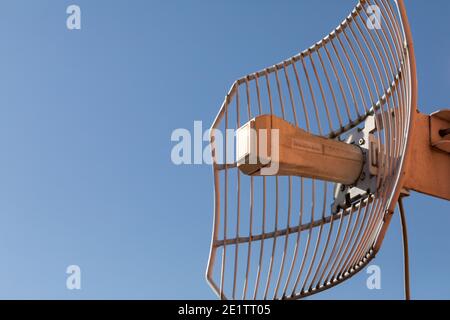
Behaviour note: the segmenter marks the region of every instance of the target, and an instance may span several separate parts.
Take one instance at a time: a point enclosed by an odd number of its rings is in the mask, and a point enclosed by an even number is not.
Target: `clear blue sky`
[[[333,0],[313,1],[230,1],[58,0],[1,0],[0,8],[0,298],[49,298],[76,299],[83,298],[192,299],[215,298],[204,277],[210,242],[213,207],[212,174],[209,166],[174,166],[170,158],[172,130],[176,128],[192,129],[194,120],[201,120],[209,127],[230,85],[236,78],[291,56],[324,36],[348,14],[356,1]],[[450,203],[414,194],[406,203],[410,235],[412,291],[413,298],[450,298]],[[415,1],[406,1],[415,40],[420,84],[420,109],[427,114],[438,108],[450,107],[450,43],[449,0]],[[381,251],[374,261],[382,269],[382,290],[369,291],[365,284],[368,275],[363,271],[349,281],[313,298],[399,299],[403,297],[401,239],[397,215],[393,221]],[[69,31],[66,27],[66,7],[77,3],[82,9],[82,31]],[[77,264],[82,268],[82,291],[66,290],[66,266]]]

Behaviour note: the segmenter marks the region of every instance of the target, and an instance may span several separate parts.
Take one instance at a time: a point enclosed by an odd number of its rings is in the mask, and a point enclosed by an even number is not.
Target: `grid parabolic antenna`
[[[297,299],[325,290],[349,278],[367,265],[379,250],[397,203],[410,189],[446,199],[450,199],[448,182],[438,177],[448,173],[448,151],[436,150],[426,141],[417,144],[422,157],[431,157],[444,172],[436,175],[438,188],[427,185],[429,178],[419,174],[412,177],[407,172],[424,172],[424,159],[408,162],[415,134],[414,123],[421,121],[435,122],[441,133],[445,133],[449,121],[448,110],[438,113],[439,117],[420,115],[416,111],[417,93],[415,62],[411,35],[403,1],[367,0],[359,2],[347,18],[330,34],[303,52],[278,64],[244,77],[234,82],[212,126],[211,135],[215,197],[214,223],[210,255],[207,270],[207,281],[218,296],[224,299]],[[371,5],[378,7],[382,23],[381,29],[369,27]],[[448,131],[438,139],[441,147],[448,148]],[[435,133],[419,132],[429,138]]]

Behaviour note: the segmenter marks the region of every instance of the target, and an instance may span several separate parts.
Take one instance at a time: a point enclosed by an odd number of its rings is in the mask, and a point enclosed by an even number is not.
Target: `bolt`
[[[358,143],[360,144],[358,145],[362,145],[366,142],[365,141],[362,137],[361,139],[359,139]]]
[[[389,212],[389,210],[385,210],[384,213],[383,221],[387,221],[386,220],[389,216],[393,214],[393,212]]]

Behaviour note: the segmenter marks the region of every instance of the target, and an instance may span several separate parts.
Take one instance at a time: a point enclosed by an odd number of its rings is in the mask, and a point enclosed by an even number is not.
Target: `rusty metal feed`
[[[349,278],[364,267],[374,256],[379,249],[401,191],[404,166],[416,104],[415,87],[415,63],[409,43],[410,37],[403,1],[369,0],[359,2],[349,16],[330,34],[305,51],[276,65],[237,80],[230,89],[212,127],[223,132],[227,129],[238,129],[256,116],[267,114],[275,115],[310,133],[344,142],[353,128],[363,129],[367,118],[374,119],[373,143],[378,155],[375,192],[367,192],[346,208],[332,209],[336,183],[295,176],[249,176],[242,174],[235,163],[222,163],[214,151],[213,160],[215,199],[214,223],[210,255],[207,270],[207,281],[218,296],[224,299],[297,299],[325,290]],[[369,29],[366,24],[368,17],[365,9],[376,4],[381,10],[382,28],[378,30]],[[211,140],[213,149],[219,147],[213,130]],[[224,146],[230,137],[224,134]]]

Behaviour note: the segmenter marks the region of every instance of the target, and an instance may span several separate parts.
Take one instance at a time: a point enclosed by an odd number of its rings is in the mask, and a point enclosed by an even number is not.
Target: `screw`
[[[359,139],[358,143],[360,144],[358,145],[362,145],[366,142],[365,141],[362,137],[361,139]]]
[[[383,221],[387,221],[385,220],[394,212],[389,212],[389,210],[385,210],[384,214]]]

